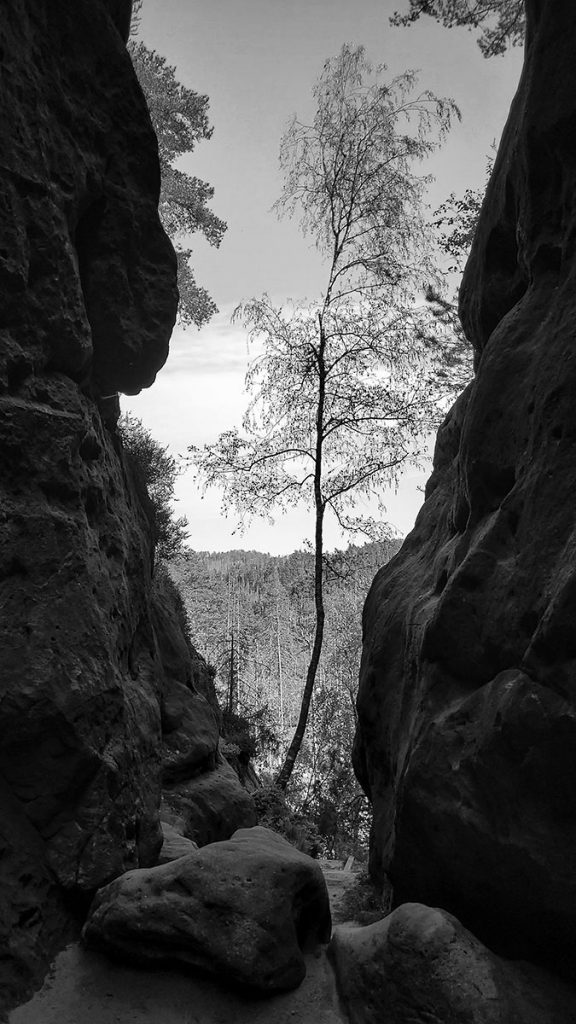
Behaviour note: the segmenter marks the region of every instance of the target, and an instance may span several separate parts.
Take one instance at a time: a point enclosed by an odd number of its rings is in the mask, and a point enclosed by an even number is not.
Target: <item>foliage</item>
[[[435,212],[436,219],[432,223],[439,233],[439,247],[451,261],[447,269],[448,273],[462,274],[471,247],[483,200],[485,189],[466,189],[462,196],[457,196],[453,191]],[[494,162],[490,156],[486,162],[486,184],[491,174]]]
[[[200,231],[211,245],[218,247],[227,225],[207,207],[215,192],[210,185],[198,178],[187,174],[177,166],[178,161],[193,150],[199,141],[211,139],[212,131],[208,118],[209,98],[185,87],[176,79],[176,69],[168,64],[164,57],[146,47],[143,43],[132,40],[128,45],[134,67],[147,101],[152,122],[158,138],[161,173],[160,215],[165,228],[175,246],[178,264],[178,283],[180,295],[179,317],[182,324],[193,324],[199,327],[210,319],[217,308],[206,290],[196,283],[190,263],[191,251],[185,243],[190,234]]]
[[[340,898],[337,915],[334,919],[334,923],[347,922],[353,922],[363,925],[372,924],[382,919],[390,910],[388,893],[381,894],[365,869],[354,876],[353,884],[347,886]]]
[[[270,724],[270,714],[267,705],[253,710],[243,710],[243,714],[239,714],[226,708],[222,714],[222,734],[226,742],[236,747],[240,755],[246,762],[259,756],[266,750],[274,748],[277,744],[277,738]]]
[[[324,852],[331,857],[345,857],[351,854],[362,860],[367,850],[371,817],[370,807],[351,770],[353,741],[356,726],[355,697],[360,650],[357,642],[355,665],[355,678],[353,683],[329,671],[334,659],[328,658],[329,669],[319,674],[312,700],[309,725],[291,781],[290,796],[300,809],[313,819],[322,839]]]
[[[153,586],[153,592],[163,607],[169,607],[171,615],[185,638],[192,643],[192,628],[184,596],[170,573],[167,560],[163,560],[154,573]],[[216,672],[212,667],[207,665],[207,672],[213,676]]]
[[[245,723],[256,744],[254,764],[260,776],[273,776],[282,762],[298,718],[307,663],[310,656],[314,601],[310,584],[314,571],[314,556],[309,550],[275,557],[258,552],[199,553],[186,549],[169,567],[184,597],[189,620],[193,625],[194,642],[210,662],[218,664],[216,684],[223,706],[228,701],[228,661],[231,633],[242,638],[242,657],[235,659],[238,669],[235,712]],[[326,630],[314,694],[311,703],[309,725],[288,791],[289,807],[313,822],[325,854],[342,857],[352,854],[361,860],[366,856],[370,807],[352,771],[351,751],[356,722],[355,703],[362,642],[361,619],[363,600],[377,570],[397,551],[399,540],[350,546],[347,550],[327,553],[324,565]],[[239,752],[242,740],[225,728],[226,742],[235,742]]]
[[[447,269],[449,273],[462,273],[473,239],[485,190],[466,189],[462,196],[458,197],[455,193],[451,193],[447,200],[436,210],[436,219],[433,225],[439,229],[439,243],[440,247],[452,262]]]
[[[322,848],[322,842],[313,821],[306,815],[291,808],[284,793],[277,786],[267,785],[256,791],[253,795],[258,824],[270,829],[282,835],[295,847],[310,856],[318,857]]]
[[[271,515],[273,509],[286,509],[303,501],[323,514],[332,511],[342,529],[372,535],[377,528],[371,518],[357,515],[358,497],[374,498],[382,515],[386,512],[381,497],[385,488],[396,482],[403,467],[418,463],[425,449],[425,433],[437,423],[444,390],[427,348],[415,345],[417,316],[392,306],[391,300],[345,300],[322,311],[322,333],[319,337],[318,307],[277,308],[265,297],[245,305],[242,312],[253,339],[264,338],[264,352],[254,358],[246,376],[246,388],[253,396],[243,421],[243,434],[234,428],[201,452],[193,448],[206,486],[224,485],[224,508],[236,510],[244,523],[255,515]]]
[[[391,19],[391,23],[397,26],[406,26],[415,23],[423,13],[434,17],[446,27],[465,26],[470,29],[477,28],[483,29],[478,44],[484,56],[488,57],[504,53],[508,46],[523,45],[525,30],[525,15],[524,0],[409,0],[409,9],[407,13],[396,12]]]
[[[458,313],[458,294],[448,298],[435,286],[429,286],[426,296],[433,319],[431,328],[423,322],[420,328],[429,345],[439,345],[437,336],[440,332],[443,354],[444,370],[461,391],[467,385],[472,375],[472,350],[463,332]],[[438,243],[441,253],[449,260],[444,277],[456,274],[461,276],[470,251],[484,196],[484,189],[466,189],[461,197],[452,192],[436,211],[433,225],[438,233]],[[493,160],[489,158],[486,165],[487,181],[493,168]]]
[[[175,517],[173,508],[175,483],[180,470],[176,459],[168,453],[167,447],[162,447],[138,418],[123,414],[118,424],[118,431],[125,451],[147,489],[151,504],[153,535],[157,559],[166,560],[175,557],[187,536],[186,528],[188,524],[186,517]]]
[[[373,69],[361,47],[344,46],[337,58],[327,61],[314,91],[316,111],[312,125],[293,119],[280,145],[285,187],[276,207],[279,213],[299,216],[303,233],[311,235],[326,264],[326,283],[322,294],[312,305],[278,307],[266,296],[246,302],[237,312],[260,349],[247,372],[246,387],[252,398],[243,421],[243,433],[232,429],[202,450],[190,447],[205,486],[224,486],[224,504],[237,510],[243,520],[305,501],[313,511],[315,624],[300,717],[277,782],[283,788],[288,781],[303,738],[324,636],[323,535],[325,514],[333,513],[342,529],[369,532],[375,523],[357,514],[358,497],[375,498],[384,514],[379,495],[397,480],[402,467],[418,463],[424,448],[424,436],[439,419],[446,378],[436,374],[437,351],[422,343],[414,297],[434,275],[422,204],[428,178],[415,172],[414,164],[435,150],[457,112],[453,103],[428,91],[416,92],[417,79],[411,71],[383,83],[384,67]]]
[[[131,22],[130,29],[130,37],[133,38],[137,36],[140,29],[141,13],[144,0],[132,0]]]

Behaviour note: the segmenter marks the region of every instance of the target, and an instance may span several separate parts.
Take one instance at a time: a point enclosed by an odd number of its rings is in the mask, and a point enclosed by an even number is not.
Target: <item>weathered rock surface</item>
[[[170,575],[162,569],[155,572],[153,586],[152,622],[157,640],[158,653],[166,683],[174,682],[183,684],[202,696],[209,704],[219,725],[221,720],[221,716],[214,684],[215,669],[209,666],[204,658],[196,650],[190,641],[189,634],[194,634],[194,624],[188,621],[185,605],[180,591]],[[166,731],[171,731],[168,721]]]
[[[415,900],[445,907],[485,940],[512,955],[545,958],[573,971],[576,951],[576,803],[572,795],[576,768],[576,539],[574,504],[576,481],[576,348],[573,341],[576,312],[576,167],[573,140],[576,124],[576,23],[572,0],[527,0],[528,38],[524,71],[499,150],[461,292],[461,317],[476,350],[477,374],[440,429],[425,505],[399,554],[376,577],[366,604],[355,765],[374,806],[371,862],[373,873],[389,872],[399,902]]]
[[[47,4],[5,0],[0,40],[4,57],[0,146],[3,156],[0,201],[3,242],[0,257],[0,313],[4,334],[0,363],[0,383],[11,388],[34,370],[63,374],[104,395],[121,390],[130,393],[150,384],[166,358],[176,310],[175,257],[156,213],[160,182],[156,143],[144,101],[123,42],[104,5],[95,0],[80,0],[72,6],[62,0]]]
[[[182,633],[182,623],[161,586],[152,592],[152,545],[146,497],[115,435],[116,391],[135,392],[152,383],[167,354],[177,301],[175,256],[158,218],[159,170],[156,139],[125,46],[130,0],[4,0],[0,21],[0,164],[0,775],[0,1008],[39,975],[56,945],[69,935],[72,906],[79,911],[95,889],[129,868],[156,863],[162,842],[159,815],[162,775],[182,780],[216,765],[218,719],[210,671]]]
[[[185,837],[180,833],[171,825],[163,821],[161,825],[163,838],[163,844],[158,859],[158,864],[163,865],[193,852],[198,848],[196,843]]]
[[[158,823],[160,717],[150,638],[149,582],[152,562],[148,523],[130,473],[100,414],[100,398],[120,389],[135,391],[150,383],[164,361],[176,309],[175,260],[157,214],[159,171],[156,143],[143,98],[117,26],[99,1],[5,0],[0,21],[1,82],[0,105],[0,629],[1,675],[0,918],[6,931],[0,961],[0,1000],[11,998],[19,985],[32,979],[66,926],[62,890],[90,890],[132,865],[153,863],[162,842]]]
[[[165,689],[162,696],[163,753],[163,780],[166,785],[189,777],[201,768],[210,769],[215,768],[219,737],[219,728],[215,714],[205,698],[195,692],[184,684],[172,681],[170,686]]]
[[[187,634],[187,624],[183,616],[181,597],[169,577],[162,573],[157,573],[154,580],[152,606],[152,624],[156,641],[161,689],[162,759],[162,779],[166,786],[189,778],[197,773],[210,771],[216,766],[219,738],[220,716],[216,706],[213,680],[205,660],[193,649]]]
[[[238,775],[220,753],[220,726],[221,716],[217,703],[212,671],[190,642],[187,632],[188,625],[181,596],[171,579],[164,574],[157,574],[153,587],[152,619],[158,652],[161,680],[161,712],[162,734],[161,756],[163,793],[161,815],[163,821],[177,828],[178,832],[201,846],[229,838],[239,827],[249,827],[256,824],[256,814],[251,797],[239,780]]]
[[[492,954],[452,916],[443,911],[418,904],[404,904],[383,920],[366,927],[337,926],[330,947],[335,962],[339,986],[352,1024],[380,1024],[384,1020],[396,1024],[555,1024],[573,1024],[576,1020],[576,993],[552,976],[528,964],[508,962]]]
[[[96,896],[83,932],[86,943],[115,957],[119,956],[144,965],[175,962],[208,971],[224,978],[266,992],[288,990],[300,984],[306,974],[302,951],[329,940],[331,926],[328,894],[320,866],[313,859],[291,847],[282,837],[262,827],[238,830],[230,840],[206,846],[192,854],[156,868],[131,871],[104,888]]]
[[[163,787],[161,814],[163,820],[177,827],[178,831],[201,846],[227,839],[239,828],[256,825],[257,815],[251,795],[240,783],[236,773],[220,754],[214,770],[203,772],[183,781]]]

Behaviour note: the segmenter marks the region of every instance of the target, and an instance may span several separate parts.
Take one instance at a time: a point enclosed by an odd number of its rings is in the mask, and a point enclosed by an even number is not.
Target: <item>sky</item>
[[[389,26],[390,14],[407,6],[407,0],[159,0],[144,0],[140,30],[141,41],[167,58],[184,85],[209,97],[213,139],[201,143],[182,165],[183,170],[207,181],[216,189],[212,208],[229,226],[219,250],[210,247],[199,235],[191,238],[195,279],[209,290],[220,311],[202,330],[175,328],[168,361],[151,388],[134,397],[122,397],[122,410],[140,418],[156,439],[174,454],[185,456],[188,444],[212,443],[220,432],[239,425],[248,400],[242,388],[249,354],[243,328],[230,322],[232,311],[242,301],[266,292],[275,300],[314,298],[323,285],[323,268],[315,248],[300,233],[295,221],[279,221],[270,209],[283,188],[278,159],[280,138],[292,115],[312,116],[313,110],[311,91],[326,58],[337,55],[343,43],[363,44],[372,63],[386,65],[391,76],[410,68],[419,71],[419,86],[456,100],[463,118],[424,169],[435,176],[428,198],[433,210],[451,193],[484,185],[487,159],[500,137],[520,73],[522,53],[518,50],[487,61],[481,56],[473,34],[464,29],[446,30],[427,17],[408,30]],[[177,514],[188,516],[190,546],[197,550],[255,549],[283,555],[299,548],[311,532],[311,515],[306,509],[277,517],[274,526],[258,520],[241,535],[233,518],[222,515],[219,495],[212,490],[202,497],[190,471],[183,470],[177,482]],[[405,473],[397,491],[385,495],[389,525],[400,535],[407,534],[422,502],[422,490],[431,466]],[[328,526],[327,547],[344,546],[340,533]]]

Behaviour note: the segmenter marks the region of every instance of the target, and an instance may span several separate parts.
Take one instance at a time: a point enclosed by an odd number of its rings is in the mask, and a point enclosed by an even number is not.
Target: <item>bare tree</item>
[[[326,263],[326,283],[317,303],[276,307],[267,296],[247,302],[236,311],[260,348],[247,373],[247,389],[252,396],[241,431],[231,430],[202,450],[190,448],[205,486],[224,486],[224,504],[237,510],[245,520],[306,501],[313,510],[315,629],[297,727],[275,784],[286,788],[304,735],[323,642],[325,617],[323,564],[325,515],[333,513],[342,529],[372,533],[377,523],[356,513],[359,495],[380,499],[382,489],[396,482],[402,469],[419,461],[426,433],[437,420],[442,392],[429,346],[419,344],[416,324],[420,315],[415,299],[433,275],[422,203],[428,179],[414,167],[437,146],[457,111],[452,103],[427,91],[416,93],[416,76],[409,71],[384,84],[384,68],[372,69],[362,49],[344,46],[337,58],[327,61],[315,89],[316,113],[311,125],[294,118],[281,143],[281,159],[286,185],[276,208],[281,214],[300,215],[303,232],[312,236]]]

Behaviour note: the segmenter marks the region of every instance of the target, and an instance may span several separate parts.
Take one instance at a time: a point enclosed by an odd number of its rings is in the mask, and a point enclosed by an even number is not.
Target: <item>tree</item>
[[[438,232],[438,242],[441,253],[449,260],[445,275],[448,279],[455,274],[461,278],[470,250],[477,224],[484,195],[484,189],[466,189],[461,197],[452,192],[436,211],[433,226]],[[430,344],[438,345],[437,333],[441,332],[445,374],[462,391],[472,378],[472,349],[464,334],[458,312],[458,292],[448,298],[436,287],[430,285],[427,290],[426,298],[433,317],[431,331],[423,324],[421,329],[428,337]],[[486,166],[486,180],[490,177],[494,159],[488,158]]]
[[[437,146],[457,112],[452,102],[416,89],[416,76],[409,71],[384,84],[384,68],[372,69],[361,47],[344,46],[338,57],[327,61],[314,91],[317,109],[312,125],[293,119],[280,146],[286,186],[276,208],[282,214],[300,214],[303,232],[312,236],[326,264],[325,289],[316,304],[276,307],[267,296],[247,302],[237,312],[261,349],[248,370],[246,385],[252,398],[243,422],[243,433],[232,429],[202,451],[190,448],[205,486],[224,486],[224,502],[247,518],[306,501],[313,510],[315,630],[298,723],[276,783],[286,788],[304,735],[324,634],[324,520],[331,511],[343,529],[368,531],[376,524],[354,513],[358,496],[371,497],[397,480],[401,469],[421,458],[424,435],[437,419],[441,397],[429,348],[417,343],[415,294],[432,275],[422,204],[428,179],[413,168]]]
[[[143,425],[140,419],[125,414],[118,422],[118,431],[125,451],[132,465],[145,485],[151,502],[153,535],[156,557],[166,562],[177,554],[187,536],[186,528],[188,524],[185,517],[176,517],[173,509],[175,482],[180,470],[176,459],[168,453],[168,449],[160,444]]]
[[[208,97],[187,88],[177,81],[175,68],[169,65],[163,57],[140,42],[131,40],[128,47],[138,79],[146,97],[152,122],[158,138],[161,175],[161,190],[159,210],[163,224],[175,247],[178,263],[178,285],[180,294],[179,319],[184,324],[193,324],[199,327],[208,321],[217,309],[207,290],[197,284],[190,263],[192,252],[186,245],[187,237],[199,230],[211,245],[218,247],[227,226],[209,209],[208,204],[214,195],[214,189],[201,179],[188,175],[175,165],[182,156],[192,152],[198,141],[210,139],[213,131],[208,120]],[[136,20],[139,16],[141,4],[136,6]]]
[[[504,53],[508,46],[523,45],[525,30],[525,17],[524,0],[409,0],[409,13],[395,12],[391,19],[391,23],[397,26],[406,26],[414,24],[423,13],[434,17],[446,27],[465,26],[469,28],[483,28],[478,44],[484,56],[488,57]]]

